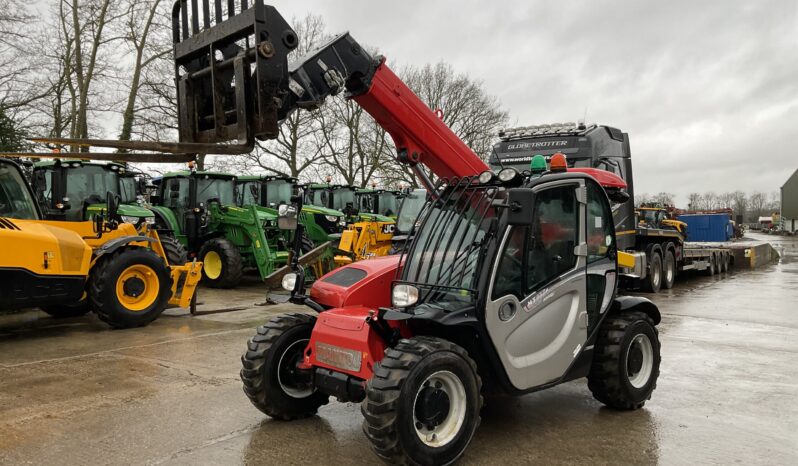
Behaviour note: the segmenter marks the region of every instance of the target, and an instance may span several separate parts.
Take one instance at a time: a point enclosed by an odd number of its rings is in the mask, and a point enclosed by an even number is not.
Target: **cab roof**
[[[170,172],[165,174],[160,178],[185,178],[198,177],[202,177],[206,176],[211,178],[226,179],[238,179],[235,175],[227,173],[216,172],[206,171],[197,171],[193,172],[187,171],[178,171],[174,172]]]

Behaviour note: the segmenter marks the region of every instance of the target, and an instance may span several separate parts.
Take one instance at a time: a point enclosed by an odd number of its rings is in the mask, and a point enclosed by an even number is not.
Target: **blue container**
[[[722,242],[729,241],[733,234],[733,228],[729,215],[721,213],[719,214],[686,214],[678,216],[678,220],[687,223],[687,240],[693,242]]]

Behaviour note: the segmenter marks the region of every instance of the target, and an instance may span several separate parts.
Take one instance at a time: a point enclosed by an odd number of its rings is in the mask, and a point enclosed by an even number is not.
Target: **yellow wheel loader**
[[[19,166],[10,160],[0,159],[0,276],[0,312],[11,309],[37,307],[56,317],[71,317],[93,311],[105,322],[116,328],[126,328],[146,325],[158,317],[169,304],[186,308],[190,303],[201,275],[202,263],[169,264],[163,247],[155,231],[138,232],[133,225],[116,222],[118,201],[114,195],[107,196],[105,212],[94,216],[93,220],[79,222],[43,221],[37,204]]]

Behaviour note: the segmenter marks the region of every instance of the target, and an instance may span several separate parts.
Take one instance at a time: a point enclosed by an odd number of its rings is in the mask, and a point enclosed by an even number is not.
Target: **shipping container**
[[[684,214],[679,216],[679,220],[687,223],[687,240],[691,242],[725,242],[730,240],[733,236],[733,228],[729,214],[724,213],[716,214]]]

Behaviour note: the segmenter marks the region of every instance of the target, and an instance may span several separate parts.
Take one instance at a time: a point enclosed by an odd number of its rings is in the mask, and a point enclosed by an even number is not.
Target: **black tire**
[[[644,291],[656,293],[660,290],[662,283],[662,259],[659,251],[652,251],[649,255],[650,260],[648,273],[642,284]]]
[[[588,386],[595,399],[612,408],[623,410],[635,410],[643,406],[656,387],[660,363],[660,344],[657,330],[649,316],[641,312],[630,311],[617,315],[608,316],[601,326],[595,346],[593,362],[588,377]],[[650,343],[651,355],[651,364],[647,379],[640,379],[634,386],[630,377],[630,363],[633,374],[639,374],[646,367],[645,356],[640,357],[641,368],[634,367],[638,361],[638,355],[629,349],[632,344],[639,335],[643,335]]]
[[[308,237],[306,233],[303,232],[303,235],[301,239],[301,250],[302,254],[305,254],[311,251],[315,248],[315,245],[312,240]]]
[[[258,328],[257,333],[247,342],[247,350],[241,359],[242,367],[240,374],[245,393],[255,407],[272,418],[288,421],[315,415],[319,407],[328,403],[328,396],[319,392],[310,392],[307,396],[297,397],[298,393],[288,393],[286,389],[300,392],[311,389],[293,382],[286,382],[285,387],[281,382],[281,375],[290,375],[290,369],[296,357],[302,358],[307,339],[309,341],[316,318],[306,314],[285,314],[273,318],[265,325]],[[288,351],[290,351],[288,364],[281,364]]]
[[[160,236],[160,241],[166,255],[169,265],[176,266],[180,266],[185,265],[188,261],[188,252],[181,242],[172,236],[166,235]]]
[[[151,250],[141,247],[127,246],[99,259],[90,272],[89,301],[92,309],[100,319],[115,328],[129,328],[147,325],[158,317],[165,309],[171,296],[172,279],[168,268],[160,256]],[[133,290],[130,295],[125,291],[125,296],[135,297],[151,293],[153,297],[151,303],[143,302],[140,309],[134,308],[132,304],[122,302],[117,292],[117,283],[123,279],[127,285],[131,279],[127,278],[130,268],[135,266],[144,267],[154,274],[150,279],[154,281],[151,289],[145,282],[144,289]]]
[[[205,242],[201,248],[199,254],[199,259],[205,263],[206,257],[209,253],[213,253],[217,254],[221,262],[221,268],[217,276],[208,276],[208,273],[213,273],[208,264],[203,266],[203,283],[210,287],[228,289],[236,287],[240,282],[243,276],[243,263],[241,255],[236,246],[228,240],[223,238],[215,238]]]
[[[703,271],[706,276],[714,276],[716,272],[716,265],[715,258],[714,254],[711,254],[709,259],[708,262],[708,267]]]
[[[481,393],[481,381],[474,362],[463,348],[445,340],[429,337],[417,337],[407,340],[401,340],[395,348],[387,350],[384,359],[375,365],[373,378],[367,383],[366,398],[360,407],[364,417],[363,430],[370,442],[373,450],[382,460],[394,464],[427,465],[450,464],[463,454],[480,422],[480,413],[483,403]],[[435,374],[448,374],[460,382],[463,392],[464,418],[459,429],[448,442],[440,446],[430,446],[420,439],[417,428],[430,430],[428,425],[418,422],[419,406],[416,400],[423,399],[425,390],[433,400],[442,387],[439,381],[433,385],[423,385]],[[442,421],[428,418],[432,422],[440,422],[437,426],[450,422],[451,406],[447,405],[445,414],[433,409],[432,414],[446,416]]]
[[[74,304],[42,306],[40,309],[54,318],[58,319],[63,318],[79,317],[91,311],[88,300],[84,299]]]
[[[672,249],[666,249],[663,265],[662,282],[662,286],[666,289],[670,289],[674,286],[677,270],[676,263],[674,254]]]

